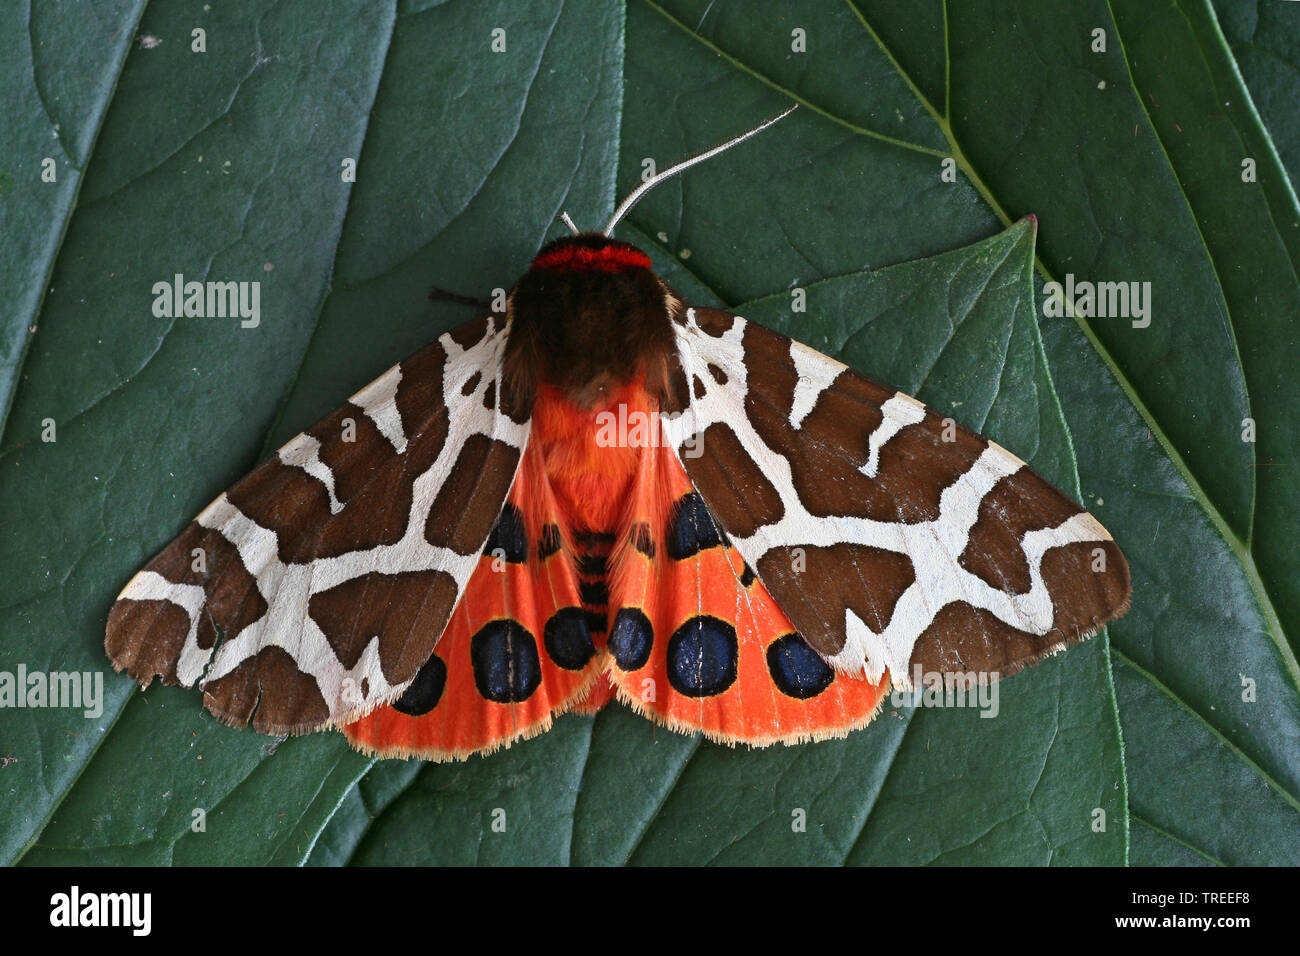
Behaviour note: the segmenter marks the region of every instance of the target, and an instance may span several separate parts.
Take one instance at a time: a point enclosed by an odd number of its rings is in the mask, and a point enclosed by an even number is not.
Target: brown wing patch
[[[1010,626],[985,609],[974,607],[965,602],[954,602],[939,610],[928,627],[917,640],[911,662],[927,673],[975,672],[984,675],[1013,673],[1036,661],[1066,639],[1062,636],[1037,636]]]
[[[321,629],[340,662],[349,670],[356,666],[365,648],[376,635],[379,639],[378,652],[385,679],[394,686],[411,679],[427,659],[445,626],[459,592],[454,578],[441,570],[393,574],[370,573],[354,578],[311,596],[308,613]]]
[[[489,332],[489,317],[481,317],[480,318],[464,323],[454,328],[447,333],[451,340],[463,349],[467,349],[482,341]]]
[[[242,513],[277,535],[280,559],[286,563],[301,563],[400,541],[411,509],[414,482],[432,464],[445,442],[447,416],[440,397],[438,410],[426,410],[428,426],[410,438],[401,455],[362,410],[349,402],[305,433],[319,441],[318,459],[332,472],[334,502],[324,481],[295,464],[286,464],[277,454],[229,490],[228,498]]]
[[[444,483],[430,511],[425,530],[425,538],[431,545],[448,548],[462,555],[474,554],[481,548],[500,512],[502,504],[514,478],[520,456],[519,450],[499,440],[473,434],[463,445],[451,472],[460,479]]]
[[[1029,531],[1054,527],[1083,510],[1030,468],[1023,468],[1016,473],[1000,479],[981,502],[977,520],[970,533],[967,545],[959,559],[961,566],[988,583],[1009,593],[1026,594],[1031,588],[1030,567],[1021,546],[1023,535]]]
[[[872,547],[840,543],[829,547],[779,547],[768,550],[758,562],[757,572],[766,587],[779,597],[782,609],[799,628],[810,645],[824,656],[833,656],[843,649],[846,611],[851,610],[876,632],[883,631],[890,619],[898,599],[916,579],[912,561],[905,555]]]
[[[698,327],[707,334],[714,337],[721,337],[732,328],[734,321],[734,316],[722,310],[700,308],[692,310]]]
[[[330,710],[315,679],[300,670],[293,656],[280,647],[269,646],[244,661],[228,674],[204,686],[205,704],[210,712],[232,726],[244,726],[251,721],[255,729],[264,733],[301,733],[318,728],[329,720]]]
[[[401,364],[402,374],[395,393],[394,402],[404,429],[408,431],[418,424],[435,456],[445,441],[449,423],[444,411],[444,364],[448,356],[440,343],[434,343],[421,350]]]
[[[709,503],[730,534],[740,537],[748,537],[761,527],[778,521],[784,515],[784,506],[777,490],[745,450],[731,427],[725,423],[713,423],[702,435],[702,456],[690,460],[692,478],[711,487],[727,490]]]
[[[1121,551],[1114,541],[1079,542],[1052,549],[1044,555],[1040,570],[1054,604],[1054,631],[1067,640],[1075,640],[1094,632],[1110,620],[1128,611],[1131,588],[1130,571]]]
[[[884,423],[883,405],[897,394],[845,368],[820,395],[796,428],[792,421],[799,375],[790,352],[789,340],[751,323],[746,326],[743,340],[750,379],[744,410],[762,441],[790,463],[794,487],[805,508],[814,516],[853,515],[879,521],[923,522],[938,518],[941,493],[969,469],[988,443],[980,436],[954,424],[946,432],[953,440],[945,441],[945,420],[928,408],[921,423],[904,426],[880,447],[874,476],[863,472],[871,457],[870,438]]]
[[[382,482],[392,484],[392,478],[378,474],[395,456],[395,450],[368,415],[350,402],[307,431],[320,442],[319,458],[332,473],[336,500],[346,505],[365,493],[369,484],[378,478]],[[406,470],[419,472],[429,465],[441,446],[441,442],[433,439],[426,426],[418,443],[419,461],[408,458]],[[427,415],[418,421],[445,423],[445,416]],[[409,482],[404,491],[409,500]],[[373,503],[363,499],[362,504]]]
[[[124,669],[143,686],[148,686],[156,675],[166,684],[178,684],[176,669],[190,626],[190,619],[184,608],[170,601],[121,599],[111,607],[107,626],[106,649],[117,670]]]

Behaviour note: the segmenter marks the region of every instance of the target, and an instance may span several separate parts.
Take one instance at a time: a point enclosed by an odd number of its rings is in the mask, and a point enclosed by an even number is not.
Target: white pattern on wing
[[[920,423],[925,418],[924,404],[900,391],[884,402],[880,409],[883,416],[881,423],[872,433],[869,438],[869,457],[859,470],[865,476],[875,478],[879,468],[880,452],[884,445],[906,426]]]
[[[327,490],[331,514],[337,514],[343,510],[343,504],[337,499],[333,472],[319,457],[321,443],[310,434],[301,433],[288,441],[278,450],[277,455],[285,465],[298,467],[321,482]]]
[[[402,377],[401,364],[392,367],[388,371],[356,393],[350,400],[370,418],[399,454],[405,451],[407,440],[400,414],[395,401],[397,390]]]
[[[495,382],[499,395],[501,369],[509,328],[493,317],[483,339],[463,347],[447,333],[438,340],[445,354],[443,369],[443,400],[450,413],[446,438],[433,464],[413,481],[412,502],[402,538],[395,543],[352,551],[300,564],[280,560],[278,535],[249,518],[223,493],[195,519],[200,526],[217,531],[233,545],[267,607],[263,615],[212,649],[198,648],[196,631],[206,598],[202,586],[170,583],[152,571],[136,574],[118,598],[167,600],[183,608],[191,620],[176,672],[180,683],[206,685],[226,675],[267,647],[280,647],[290,654],[300,672],[313,676],[329,708],[331,723],[344,723],[403,692],[411,682],[389,685],[380,663],[378,634],[371,635],[353,668],[344,667],[323,631],[307,613],[312,596],[369,573],[391,574],[437,570],[449,574],[462,592],[479,559],[476,554],[466,555],[430,544],[424,537],[430,508],[450,475],[465,442],[476,434],[499,440],[523,452],[530,428],[485,403],[487,384]],[[351,397],[401,455],[408,447],[408,435],[395,400],[402,367],[396,366]],[[347,505],[336,500],[333,473],[319,458],[320,442],[305,433],[290,440],[279,452],[280,460],[319,479],[329,492],[331,514],[339,514]],[[464,394],[464,386],[477,375],[479,380],[469,395]]]
[[[198,646],[197,639],[199,616],[206,600],[204,589],[198,585],[171,582],[155,572],[143,570],[134,575],[123,589],[119,597],[138,601],[157,600],[167,601],[182,608],[189,618],[189,627],[176,668],[178,680],[185,685],[192,684],[201,674],[211,654],[211,650],[204,650]]]
[[[799,428],[806,417],[812,411],[821,395],[847,367],[836,361],[827,361],[827,357],[801,343],[792,340],[790,344],[791,358],[798,376],[795,385],[789,420],[792,428]]]
[[[1019,544],[1030,569],[1031,588],[1024,594],[1011,594],[991,585],[959,565],[982,501],[999,479],[1025,467],[1021,460],[991,441],[971,467],[941,493],[939,515],[935,520],[908,524],[848,515],[821,517],[810,514],[796,493],[790,461],[763,442],[744,411],[749,386],[743,338],[747,320],[737,316],[719,336],[702,331],[691,308],[683,325],[677,327],[679,357],[688,381],[707,363],[725,371],[728,384],[694,400],[681,415],[663,418],[668,439],[681,455],[683,444],[715,422],[726,422],[761,473],[775,486],[785,508],[782,517],[744,537],[732,537],[732,543],[755,571],[764,555],[778,547],[827,547],[842,543],[871,546],[909,556],[916,578],[900,596],[882,633],[875,633],[851,611],[846,615],[844,647],[827,660],[837,669],[878,680],[886,667],[899,687],[910,687],[909,663],[915,643],[943,606],[958,599],[990,612],[1007,625],[1041,636],[1053,627],[1053,603],[1040,569],[1046,551],[1068,543],[1112,540],[1094,517],[1082,511],[1055,527],[1026,533]],[[881,449],[903,429],[924,420],[923,404],[898,392],[880,406],[884,417],[869,438],[869,461],[859,470],[874,478]],[[821,356],[828,368],[821,376],[807,371],[816,353],[804,347],[790,352],[802,379],[817,383],[843,368],[838,362]],[[809,383],[794,399],[801,423],[813,406],[815,385]]]

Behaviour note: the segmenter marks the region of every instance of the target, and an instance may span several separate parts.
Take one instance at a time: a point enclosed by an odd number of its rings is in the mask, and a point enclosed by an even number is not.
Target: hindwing
[[[570,549],[564,546],[568,531],[548,487],[541,450],[535,442],[529,446],[508,499],[443,634],[406,693],[343,728],[351,743],[361,750],[383,756],[414,756],[434,760],[458,759],[477,752],[489,752],[548,729],[556,715],[571,709],[599,708],[604,677],[603,632],[592,633]]]
[[[656,448],[645,453],[659,459],[658,467],[645,469],[662,506],[646,509],[644,528],[620,554],[611,589],[611,608],[617,608],[609,634],[610,676],[621,701],[681,732],[700,731],[715,741],[763,746],[838,737],[871,721],[888,689],[887,681],[838,673],[812,649],[730,542],[694,487],[671,448]]]

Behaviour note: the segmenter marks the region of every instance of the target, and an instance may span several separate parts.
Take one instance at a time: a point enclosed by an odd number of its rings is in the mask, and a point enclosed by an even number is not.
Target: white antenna
[[[574,235],[579,235],[580,231],[572,219],[566,211],[564,211],[559,218]]]
[[[609,236],[617,224],[650,189],[667,179],[742,142],[773,125],[797,109],[798,103],[788,109],[745,132],[729,140],[686,157],[640,184],[622,203],[615,212],[612,219],[603,231],[603,235]]]

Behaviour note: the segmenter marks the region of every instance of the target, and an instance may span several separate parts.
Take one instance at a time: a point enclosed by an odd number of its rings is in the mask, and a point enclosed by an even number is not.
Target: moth
[[[226,723],[280,736],[337,727],[363,752],[441,760],[488,752],[547,729],[559,713],[593,713],[615,698],[672,729],[759,746],[839,737],[871,721],[892,685],[910,689],[913,673],[1009,675],[1091,634],[1127,609],[1131,584],[1124,556],[1099,521],[1006,450],[907,395],[870,380],[829,357],[728,311],[690,307],[655,273],[645,252],[610,235],[647,189],[772,125],[782,114],[725,143],[688,158],[638,185],[600,234],[577,231],[544,246],[509,292],[504,310],[458,326],[379,377],[220,496],[126,585],[109,613],[105,647],[113,665],[139,681],[201,686],[206,709]]]

